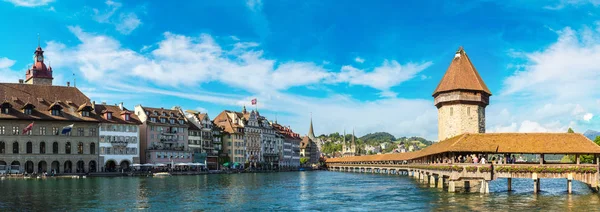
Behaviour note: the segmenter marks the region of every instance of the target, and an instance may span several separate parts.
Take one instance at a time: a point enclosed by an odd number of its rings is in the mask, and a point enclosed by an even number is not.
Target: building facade
[[[186,118],[192,126],[191,125],[190,129],[195,128],[189,131],[190,132],[189,143],[190,148],[194,153],[194,163],[206,163],[208,168],[211,170],[215,170],[219,168],[218,158],[220,151],[220,132],[215,133],[214,131],[216,129],[209,117],[207,113],[202,113],[195,111],[186,111]],[[218,136],[217,141],[218,145],[215,148],[215,134]]]
[[[45,65],[43,51],[39,45],[34,53],[34,64],[26,73],[26,81],[21,80],[17,83],[0,83],[0,146],[0,173],[40,173],[44,172],[65,173],[85,173],[98,171],[98,135],[99,117],[93,110],[90,99],[78,89],[69,85],[65,86],[52,86],[52,68]]]
[[[346,134],[344,130],[343,140],[342,151],[342,157],[348,157],[361,155],[359,153],[359,148],[358,150],[355,140],[354,130],[352,134],[351,142],[346,142],[346,138],[345,140]]]
[[[133,163],[140,163],[139,152],[140,147],[139,129],[141,122],[135,113],[123,107],[123,103],[116,105],[94,104],[94,110],[99,116],[101,120],[99,130],[100,141],[99,144],[100,149],[99,154],[99,159],[103,166],[101,170],[111,172],[124,170],[128,170]]]
[[[292,129],[288,126],[282,126],[276,122],[272,125],[278,134],[280,134],[283,138],[282,153],[280,166],[287,168],[298,168],[300,165],[300,150],[299,146],[302,139],[301,139],[300,135],[292,131]]]
[[[456,53],[448,69],[433,94],[435,106],[438,108],[438,137],[439,141],[465,133],[485,133],[485,108],[489,103],[489,97],[492,95],[462,47],[460,47]]]
[[[263,129],[260,122],[258,113],[253,110],[251,112],[247,112],[244,106],[242,113],[245,119],[244,129],[246,141],[246,146],[248,158],[247,159],[249,162],[251,167],[255,168],[258,167],[259,163],[263,162],[262,151],[261,149],[262,145],[262,140],[261,136],[263,133]]]
[[[237,163],[241,165],[246,162],[246,139],[245,134],[243,114],[234,111],[224,110],[212,121],[217,126],[223,130],[221,132],[223,151],[229,158],[229,162],[233,163],[233,164]]]
[[[140,127],[140,159],[141,163],[161,164],[165,164],[169,166],[175,163],[188,163],[192,162],[192,153],[188,147],[188,123],[178,107],[172,109],[144,107],[138,104],[135,108],[135,114],[139,117],[142,124]]]

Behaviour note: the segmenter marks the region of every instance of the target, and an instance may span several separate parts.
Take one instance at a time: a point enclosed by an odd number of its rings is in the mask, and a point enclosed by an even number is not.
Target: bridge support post
[[[444,180],[443,176],[439,175],[438,174],[437,181],[437,188],[439,188],[443,189],[444,187]]]
[[[480,189],[480,193],[486,194],[489,193],[489,182],[485,180],[482,180],[481,182]]]
[[[534,184],[534,192],[535,194],[539,193],[540,190],[541,192],[540,183],[540,179],[536,177],[538,176],[533,176],[536,178],[533,178]]]
[[[454,193],[455,191],[456,193],[456,187],[455,183],[457,182],[450,180],[448,182],[448,192]]]
[[[507,187],[508,191],[512,191],[512,178],[507,178]]]
[[[568,173],[567,184],[567,189],[569,194],[573,193],[572,192],[572,181],[573,177],[571,173],[569,175]]]
[[[436,187],[436,183],[435,182],[436,180],[434,175],[432,174],[430,174],[429,179],[430,188],[431,187]]]

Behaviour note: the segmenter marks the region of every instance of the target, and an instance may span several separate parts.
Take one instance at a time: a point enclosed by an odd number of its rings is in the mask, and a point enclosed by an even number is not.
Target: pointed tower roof
[[[355,140],[354,136],[355,138],[354,130],[353,128],[352,137],[352,141],[351,139],[352,145],[355,145]]]
[[[309,138],[314,139],[315,137],[313,127],[312,119],[312,115],[311,113],[310,126],[308,134]]]
[[[491,96],[492,94],[480,76],[476,69],[473,65],[466,53],[461,46],[457,51],[451,63],[442,79],[435,90],[432,96],[435,96],[442,92],[457,90],[465,90],[478,91],[486,93]]]

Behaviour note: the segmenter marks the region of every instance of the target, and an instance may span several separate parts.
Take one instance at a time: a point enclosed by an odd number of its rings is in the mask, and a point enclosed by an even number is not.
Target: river
[[[406,176],[394,176],[374,174],[317,171],[310,172],[258,173],[221,175],[175,176],[159,178],[154,177],[131,177],[68,179],[6,179],[0,181],[0,210],[20,211],[24,210],[45,211],[100,210],[116,210],[187,211],[193,210],[212,211],[379,211],[429,211],[433,210],[476,211],[583,211],[598,210],[600,199],[598,193],[593,193],[581,182],[573,182],[574,195],[566,194],[566,180],[544,179],[541,183],[542,193],[533,195],[533,181],[525,179],[513,179],[513,192],[506,192],[506,180],[498,180],[490,182],[490,194],[481,194],[447,193],[435,188],[427,187]]]

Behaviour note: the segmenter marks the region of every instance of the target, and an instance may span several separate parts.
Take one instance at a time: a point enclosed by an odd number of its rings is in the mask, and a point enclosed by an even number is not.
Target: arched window
[[[45,142],[40,142],[39,151],[40,154],[45,154],[46,152]]]
[[[5,150],[5,142],[0,142],[0,154],[5,154],[6,153]]]
[[[15,141],[14,143],[13,141],[13,154],[18,154],[19,152],[19,143]]]
[[[68,141],[65,145],[65,154],[71,154],[71,143],[69,142]]]
[[[27,154],[31,154],[32,152],[32,142],[27,142],[26,145],[26,152]]]
[[[83,144],[84,143],[80,142],[78,144],[78,154],[83,154]]]
[[[95,154],[95,143],[91,143],[90,146],[90,154],[93,154],[91,155]]]
[[[59,147],[58,142],[53,142],[53,145],[52,150],[53,154],[58,154],[58,149]]]

